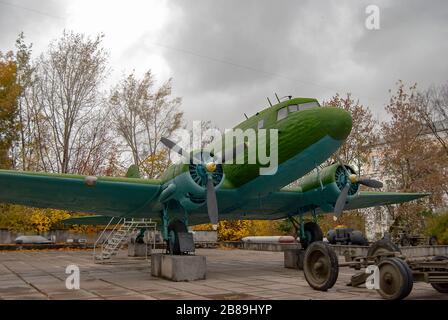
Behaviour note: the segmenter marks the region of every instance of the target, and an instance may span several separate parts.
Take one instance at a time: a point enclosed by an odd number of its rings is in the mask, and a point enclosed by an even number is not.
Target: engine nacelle
[[[330,212],[332,211],[337,198],[347,182],[348,177],[344,169],[341,165],[336,163],[322,169],[318,172],[314,172],[302,178],[299,185],[300,190],[302,193],[303,200],[309,203],[312,203],[320,207],[323,211]],[[359,189],[359,183],[352,183],[349,190],[348,195],[351,196],[355,195]],[[355,170],[346,164],[345,166],[349,173],[355,174]]]
[[[206,188],[208,176],[204,165],[200,164],[189,164],[182,168],[182,173],[175,175],[175,177],[164,186],[164,188],[159,197],[159,202],[166,202],[172,199],[177,200],[181,205],[181,206],[187,210],[195,209],[206,204]],[[220,187],[224,180],[224,175],[221,164],[218,164],[212,175],[213,183],[215,189]]]

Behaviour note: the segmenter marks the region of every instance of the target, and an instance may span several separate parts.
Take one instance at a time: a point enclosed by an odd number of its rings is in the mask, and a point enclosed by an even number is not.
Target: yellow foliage
[[[70,214],[66,211],[51,209],[41,209],[15,205],[2,205],[0,208],[0,227],[8,228],[10,230],[25,232],[41,233],[58,227],[60,221],[69,218]]]
[[[321,228],[324,235],[325,236],[327,232],[331,229],[337,228],[342,226],[355,229],[364,232],[365,228],[365,219],[363,215],[358,213],[355,211],[349,211],[340,216],[337,221],[334,221],[333,215],[329,214],[319,216],[318,223]]]
[[[157,178],[160,174],[166,170],[169,164],[168,159],[168,153],[166,150],[162,150],[152,155],[149,155],[146,159],[141,162],[139,166],[143,173],[150,178]]]
[[[237,241],[244,237],[249,236],[259,236],[280,235],[281,233],[279,230],[279,221],[259,220],[232,220],[230,221],[224,220],[219,222],[218,227],[218,241]],[[192,229],[196,231],[212,230],[211,224],[203,224],[197,225]]]

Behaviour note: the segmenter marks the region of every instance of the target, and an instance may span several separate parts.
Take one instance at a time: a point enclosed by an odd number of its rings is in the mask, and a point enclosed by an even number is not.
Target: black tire
[[[380,276],[379,290],[378,288],[377,291],[384,299],[391,300],[401,300],[408,296],[412,290],[413,286],[413,279],[411,270],[404,261],[395,257],[382,259],[378,265]]]
[[[320,291],[326,291],[334,286],[337,280],[339,271],[338,259],[334,250],[327,244],[322,241],[317,241],[310,244],[305,253],[303,268],[306,281],[314,289]]]
[[[401,253],[401,252],[400,248],[389,240],[387,239],[382,239],[373,243],[369,248],[367,254],[368,257],[374,256],[377,254],[388,252],[397,252]]]
[[[357,230],[355,230],[350,233],[350,240],[351,244],[356,245],[364,246],[367,245],[367,241],[362,232]]]
[[[431,283],[431,286],[437,291],[441,293],[448,293],[448,283]],[[448,262],[448,257],[446,256],[436,256],[431,260],[436,261],[442,261],[447,260],[447,264]]]
[[[168,250],[170,254],[176,255],[180,255],[181,254],[180,249],[178,233],[183,232],[188,232],[187,226],[181,221],[179,220],[173,220],[168,226],[168,231],[169,239],[167,245]],[[172,239],[172,236],[174,236],[174,239]]]
[[[300,242],[303,249],[305,249],[312,243],[318,241],[322,241],[323,239],[323,234],[321,229],[317,223],[313,222],[306,222],[304,226],[304,230],[306,235],[306,239],[305,237],[300,237]]]

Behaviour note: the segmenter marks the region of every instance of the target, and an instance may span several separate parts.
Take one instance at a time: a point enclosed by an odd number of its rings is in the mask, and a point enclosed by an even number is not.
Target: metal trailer
[[[378,271],[379,289],[375,289],[384,299],[391,300],[399,300],[408,296],[412,290],[414,282],[421,281],[431,284],[434,289],[442,293],[448,293],[448,256],[442,256],[411,258],[407,258],[401,254],[400,249],[390,241],[384,239],[374,243],[370,248],[366,256],[346,256],[346,262],[339,264],[337,256],[333,248],[329,245],[323,242],[314,242],[307,248],[304,258],[304,271],[305,277],[309,285],[316,290],[326,291],[336,283],[340,267],[346,266],[357,270],[366,269],[370,266],[376,266]],[[348,285],[356,287],[366,283],[366,281],[371,274],[364,270],[352,276],[351,281]]]

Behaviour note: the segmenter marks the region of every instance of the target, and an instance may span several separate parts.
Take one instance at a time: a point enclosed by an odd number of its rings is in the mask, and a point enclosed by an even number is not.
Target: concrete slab
[[[112,264],[93,264],[92,251],[54,251],[24,252],[18,251],[0,252],[0,299],[112,299],[116,300],[125,299],[273,299],[295,300],[322,299],[346,300],[359,299],[380,299],[379,295],[373,290],[362,288],[353,288],[345,285],[356,271],[345,267],[340,269],[338,281],[334,287],[326,292],[315,291],[308,286],[301,270],[284,268],[283,252],[266,252],[225,248],[227,249],[197,249],[196,253],[207,258],[207,279],[190,282],[174,282],[158,277],[153,277],[147,260],[140,258],[127,258],[127,250],[123,250]],[[406,299],[441,299],[448,300],[448,295],[439,293],[426,283],[415,283],[413,293]],[[65,290],[65,269],[70,263],[80,267],[80,290]]]

